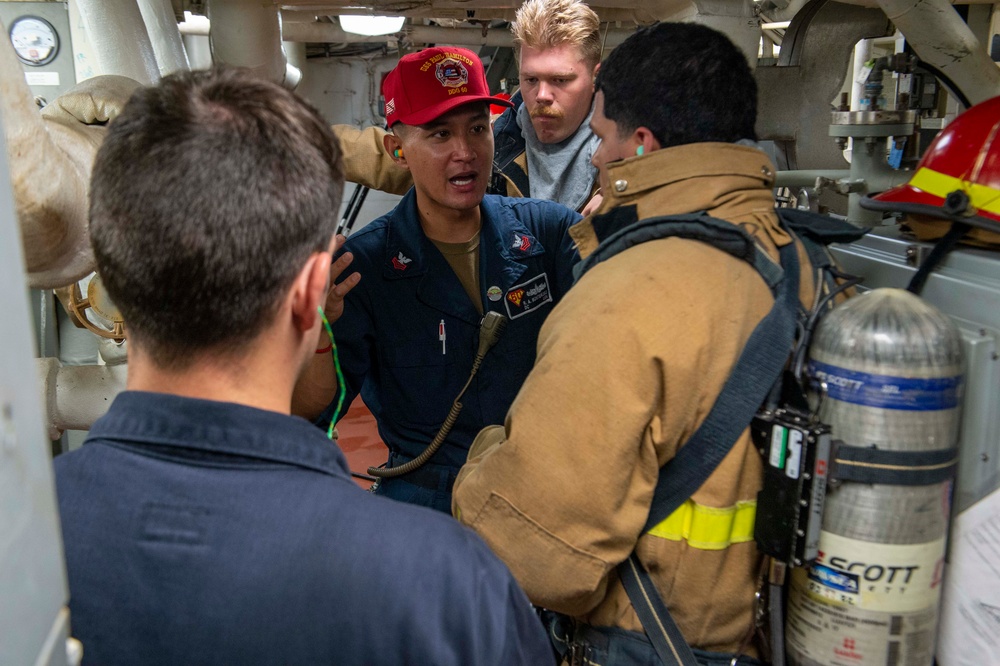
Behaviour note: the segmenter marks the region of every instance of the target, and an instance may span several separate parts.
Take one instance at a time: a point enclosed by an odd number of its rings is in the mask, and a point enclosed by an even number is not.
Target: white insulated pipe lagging
[[[211,28],[209,34],[213,60],[216,64],[225,64],[249,69],[259,76],[294,90],[301,78],[300,70],[289,64],[282,48],[282,29],[279,10],[274,4],[240,0],[212,0],[206,7]]]
[[[45,416],[45,423],[50,439],[57,439],[65,429],[89,430],[95,421],[107,412],[115,396],[126,388],[128,364],[108,365],[65,366],[57,358],[47,357],[36,360]]]
[[[138,0],[138,5],[149,36],[161,76],[165,76],[175,72],[190,70],[189,62],[170,0]]]
[[[160,72],[151,40],[136,0],[75,0],[81,18],[97,57],[99,73],[125,76],[144,85],[151,85],[159,80]]]

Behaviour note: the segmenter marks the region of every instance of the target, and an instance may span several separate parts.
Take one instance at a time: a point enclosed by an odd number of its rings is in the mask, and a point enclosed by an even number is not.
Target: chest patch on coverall
[[[546,273],[542,273],[508,290],[505,300],[506,310],[510,319],[515,319],[528,313],[553,300],[551,294]]]

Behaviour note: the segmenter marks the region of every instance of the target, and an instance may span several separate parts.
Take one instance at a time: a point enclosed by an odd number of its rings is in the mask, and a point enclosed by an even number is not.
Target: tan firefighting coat
[[[475,529],[504,560],[535,604],[567,614],[593,625],[642,630],[614,569],[635,547],[687,640],[695,647],[719,652],[736,652],[749,632],[761,558],[752,538],[752,514],[762,477],[762,462],[746,432],[686,508],[688,527],[641,535],[658,473],[706,417],[753,329],[774,304],[771,292],[751,265],[707,244],[675,237],[641,243],[588,270],[550,315],[539,334],[537,363],[508,412],[505,425],[484,430],[474,443],[454,489],[453,511],[460,520]],[[771,192],[775,168],[759,149],[731,144],[705,143],[674,147],[631,158],[610,167],[610,188],[599,212],[634,204],[639,218],[702,211],[743,226],[777,262],[777,248],[793,241],[778,225]],[[589,217],[569,229],[585,258],[598,244]],[[734,524],[726,538],[699,542],[699,524],[708,521],[717,531],[728,515]],[[814,286],[806,256],[800,245],[803,303],[811,304]]]

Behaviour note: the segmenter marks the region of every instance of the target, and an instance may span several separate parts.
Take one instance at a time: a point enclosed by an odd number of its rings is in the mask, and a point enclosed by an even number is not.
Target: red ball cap
[[[476,54],[467,49],[449,46],[428,48],[402,57],[395,68],[384,79],[382,90],[385,101],[385,114],[388,128],[399,122],[409,125],[420,125],[428,123],[458,106],[472,102],[481,101],[513,107],[509,101],[490,95],[482,63]]]

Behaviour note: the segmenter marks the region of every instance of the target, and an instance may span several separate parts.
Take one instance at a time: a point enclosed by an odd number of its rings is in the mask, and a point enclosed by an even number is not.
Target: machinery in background
[[[9,37],[25,73],[25,78],[38,103],[42,106],[72,87],[76,82],[68,2],[1,2],[0,7],[0,20],[7,29]]]
[[[889,157],[902,148],[899,164],[906,168],[957,106],[942,89],[958,100],[1000,94],[999,76],[980,46],[949,50],[989,23],[990,5],[962,9],[968,24],[943,0],[922,0],[912,12],[895,0],[878,0],[879,8],[824,0],[762,0],[748,16],[745,2],[700,3],[659,0],[629,9],[616,2],[591,2],[606,23],[609,50],[637,21],[697,18],[725,31],[751,55],[760,40],[760,19],[790,21],[786,28],[764,30],[782,46],[772,65],[756,68],[760,92],[759,134],[777,147],[778,181],[796,186],[801,207],[824,208],[875,229],[863,240],[832,250],[845,271],[865,277],[865,288],[903,287],[932,247],[901,232],[893,220],[863,212],[849,202],[907,179],[908,173],[890,168]],[[374,85],[390,53],[419,46],[423,37],[494,48],[510,43],[502,21],[511,19],[517,0],[477,1],[472,9],[434,0],[406,12],[410,23],[394,36],[364,37],[344,32],[336,16],[340,13],[386,13],[398,6],[374,5],[362,10],[346,0],[306,1],[293,6],[235,0],[156,0],[116,3],[111,21],[93,21],[101,2],[72,0],[68,9],[77,8],[90,21],[94,74],[122,74],[145,84],[187,63],[175,22],[183,8],[211,16],[215,29],[202,26],[197,36],[237,64],[257,64],[292,85],[298,80],[290,63],[291,41],[301,48],[302,91],[328,113],[334,103],[348,108],[330,121],[353,122],[370,103],[361,91]],[[86,428],[125,380],[124,348],[101,342],[105,366],[98,365],[96,350],[86,366],[63,374],[55,356],[64,350],[73,328],[52,323],[63,315],[49,290],[32,291],[37,350],[48,405],[29,400],[24,378],[33,379],[30,344],[25,342],[20,289],[11,289],[4,298],[7,327],[16,332],[1,354],[4,381],[18,376],[17,389],[0,383],[0,472],[0,506],[16,507],[1,517],[0,558],[0,663],[32,662],[61,664],[66,618],[59,610],[66,597],[56,522],[50,510],[51,480],[44,467],[45,439],[35,426],[48,413],[52,436],[67,428]],[[967,364],[965,407],[961,416],[960,457],[953,509],[959,514],[1000,487],[1000,418],[995,407],[1000,384],[1000,254],[966,247],[952,253],[929,279],[922,295],[957,323]],[[75,81],[66,2],[0,2],[0,12],[34,96],[50,101]],[[862,39],[890,40],[898,27],[917,56],[883,61],[864,108],[842,108],[832,122],[825,106],[843,92],[848,61]],[[21,284],[24,260],[14,260],[18,247],[13,217],[4,217],[0,227],[8,284]],[[874,86],[884,74],[895,87],[896,105],[886,104]],[[353,58],[365,74],[359,81],[344,76],[329,84]],[[832,136],[853,140],[851,170]],[[356,191],[342,222],[356,217],[364,196]],[[61,395],[77,398],[79,413],[57,409]],[[305,42],[328,57],[305,60]],[[928,9],[935,11],[940,23],[917,16]],[[384,44],[377,60],[371,49],[376,41]],[[953,63],[939,60],[950,53],[959,55]],[[18,640],[6,640],[15,625]],[[102,305],[86,288],[91,304]]]
[[[53,475],[34,370],[33,347],[29,329],[25,324],[30,318],[25,286],[24,262],[14,210],[5,142],[0,138],[0,279],[8,287],[0,291],[0,337],[3,341],[0,351],[0,592],[0,664],[36,664],[40,666],[63,666],[79,662],[79,652],[75,647],[73,657],[68,654],[69,614],[66,606],[68,594],[53,484]]]

